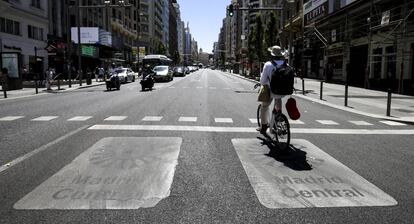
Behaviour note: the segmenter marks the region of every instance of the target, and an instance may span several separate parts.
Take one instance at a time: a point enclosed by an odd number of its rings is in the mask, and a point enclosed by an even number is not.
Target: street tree
[[[266,26],[265,35],[265,48],[268,47],[276,45],[279,45],[278,34],[277,24],[277,20],[275,14],[272,12],[271,12]]]
[[[156,53],[158,54],[165,55],[166,51],[166,49],[162,42],[159,42],[158,46],[157,47]]]

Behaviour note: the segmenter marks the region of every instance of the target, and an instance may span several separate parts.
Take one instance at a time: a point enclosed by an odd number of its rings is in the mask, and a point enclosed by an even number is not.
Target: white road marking
[[[74,117],[67,120],[69,121],[85,121],[92,118],[92,116],[76,116]]]
[[[257,119],[255,118],[250,118],[249,121],[253,124],[258,124]]]
[[[186,126],[164,125],[95,125],[91,127],[90,126],[89,130],[114,130],[137,131],[185,131],[208,132],[216,132],[221,133],[225,132],[230,133],[258,133],[254,127],[228,127],[206,126]],[[340,129],[306,128],[291,128],[291,133],[306,134],[333,134],[356,135],[414,135],[414,129],[402,129],[398,130],[380,129]]]
[[[147,116],[143,118],[142,121],[161,121],[163,117],[161,116]]]
[[[199,89],[202,89],[204,87],[199,86],[195,88]]]
[[[31,120],[34,121],[50,121],[54,119],[58,118],[58,116],[43,116],[39,117]]]
[[[371,126],[374,125],[365,121],[349,121],[349,122],[359,126]]]
[[[178,121],[181,122],[197,122],[197,117],[180,117]]]
[[[406,126],[406,124],[398,122],[392,121],[379,121],[379,122],[392,126]]]
[[[17,120],[25,117],[23,116],[5,116],[7,117],[0,118],[0,121],[12,121]]]
[[[215,118],[215,122],[218,123],[233,123],[233,122],[232,118]]]
[[[316,120],[317,122],[322,124],[325,125],[340,125],[338,123],[331,120]]]
[[[41,152],[58,143],[70,137],[88,127],[89,126],[84,126],[63,136],[53,141],[34,150],[24,155],[17,158],[12,161],[5,164],[0,167],[0,173],[12,167],[29,158],[40,152]]]
[[[128,117],[126,116],[111,116],[103,120],[108,121],[121,121],[126,119]]]
[[[306,124],[300,120],[293,120],[289,119],[289,123],[292,124],[293,124],[301,125]]]
[[[291,148],[282,155],[278,149],[263,145],[261,141],[257,139],[232,139],[232,143],[253,188],[261,204],[270,209],[285,208],[332,207],[380,206],[393,206],[398,204],[396,200],[368,181],[311,143],[306,140],[300,139],[292,139],[291,143]]]
[[[178,161],[180,149],[182,142],[182,138],[160,137],[108,137],[100,140],[80,155],[17,202],[13,207],[17,209],[65,209],[69,210],[78,209],[133,209],[154,207],[163,199],[168,197]]]

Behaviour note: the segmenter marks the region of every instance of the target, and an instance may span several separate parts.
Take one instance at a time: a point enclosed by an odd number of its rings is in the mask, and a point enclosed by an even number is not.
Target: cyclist
[[[282,107],[282,99],[286,95],[278,95],[274,94],[270,91],[270,87],[271,77],[274,71],[277,67],[275,66],[280,66],[287,62],[285,58],[286,54],[280,46],[274,45],[276,46],[269,47],[268,50],[271,56],[270,60],[265,63],[261,75],[260,80],[260,84],[265,88],[267,88],[270,95],[269,100],[261,101],[262,104],[260,113],[261,121],[261,126],[257,129],[261,134],[265,135],[268,128],[269,118],[270,113],[269,112],[269,107],[274,99],[275,103],[275,107],[276,111],[281,111]]]

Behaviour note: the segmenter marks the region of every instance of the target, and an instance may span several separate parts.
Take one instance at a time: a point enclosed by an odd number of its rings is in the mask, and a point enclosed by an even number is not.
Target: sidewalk
[[[42,95],[50,93],[63,92],[70,91],[83,88],[87,88],[96,86],[105,85],[105,82],[97,82],[94,80],[92,80],[92,84],[87,86],[85,81],[84,80],[81,87],[77,81],[76,83],[73,81],[70,89],[68,84],[62,85],[60,86],[60,90],[59,90],[57,85],[52,85],[52,90],[48,91],[47,91],[45,87],[39,87],[38,90],[38,94],[36,94],[36,90],[33,86],[33,88],[25,88],[18,90],[13,90],[7,91],[7,99],[4,98],[4,94],[1,85],[0,86],[0,101],[21,98],[31,97],[39,95]]]
[[[387,103],[388,93],[386,92],[348,86],[348,106],[345,108],[345,86],[343,85],[327,83],[323,83],[322,101],[320,98],[320,81],[311,79],[304,79],[305,87],[305,95],[303,95],[302,86],[302,79],[296,77],[295,82],[296,96],[308,100],[325,105],[339,109],[371,117],[401,122],[414,124],[414,96],[401,95],[392,93],[391,98],[391,103],[390,116],[386,116],[387,110]],[[256,83],[257,81],[249,79],[237,74],[227,73]]]

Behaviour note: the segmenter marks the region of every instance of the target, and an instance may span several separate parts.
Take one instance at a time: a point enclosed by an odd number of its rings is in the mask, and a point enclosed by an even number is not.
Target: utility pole
[[[82,86],[82,68],[81,51],[81,27],[80,29],[81,21],[81,16],[80,1],[77,1],[77,37],[78,43],[77,47],[78,61],[78,72],[79,76],[80,86]]]
[[[67,40],[67,45],[66,49],[67,53],[67,68],[69,83],[69,88],[71,88],[71,83],[72,63],[72,55],[71,50],[72,46],[71,33],[70,16],[70,12],[69,1],[67,1],[66,14],[67,36],[66,34]]]

